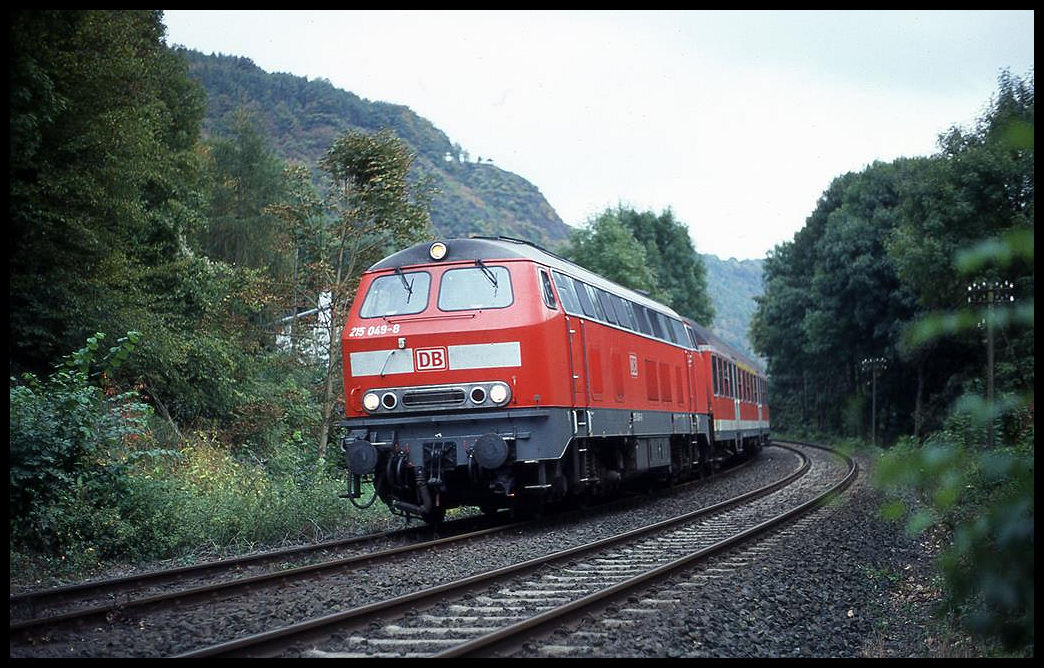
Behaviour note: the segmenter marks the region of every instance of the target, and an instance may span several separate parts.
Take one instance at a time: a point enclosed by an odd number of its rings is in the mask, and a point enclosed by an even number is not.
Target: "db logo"
[[[447,369],[447,350],[443,347],[431,348],[417,349],[415,352],[415,367],[417,371],[428,371],[443,370]]]

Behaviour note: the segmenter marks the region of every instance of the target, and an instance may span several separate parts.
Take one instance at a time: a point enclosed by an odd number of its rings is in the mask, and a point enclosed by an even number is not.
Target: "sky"
[[[971,127],[988,107],[1002,69],[1022,78],[1033,78],[1034,11],[367,11],[244,11],[165,10],[166,43],[200,51],[247,57],[263,70],[326,80],[365,99],[404,105],[428,120],[475,159],[487,160],[532,182],[567,224],[580,227],[606,209],[620,205],[657,214],[669,209],[688,228],[696,250],[726,259],[760,258],[799,231],[834,178],[874,163],[936,153],[938,136],[953,126]]]

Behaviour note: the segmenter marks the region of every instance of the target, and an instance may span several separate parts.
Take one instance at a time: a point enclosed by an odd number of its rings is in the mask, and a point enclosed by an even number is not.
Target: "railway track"
[[[330,559],[329,552],[405,539],[433,531],[429,528],[408,528],[243,556],[171,569],[75,584],[11,596],[10,633],[23,633],[45,627],[86,622],[99,618],[113,619],[132,610],[152,606],[177,604],[219,595],[226,595],[338,569],[347,569],[365,562],[386,559],[402,554],[511,529],[524,523],[495,524],[474,529],[475,522],[468,519],[442,525],[441,532],[450,534],[444,537],[410,542],[401,545]],[[288,560],[305,560],[320,556],[319,561],[286,567]],[[275,568],[265,569],[265,564],[277,563]]]
[[[387,560],[397,556],[437,549],[441,546],[515,529],[533,523],[505,521],[503,512],[499,518],[475,517],[445,523],[436,530],[427,526],[413,527],[270,551],[170,569],[153,571],[10,595],[10,633],[27,638],[56,627],[91,623],[97,620],[114,621],[145,610],[234,595],[335,571],[344,572],[363,564]],[[635,503],[634,497],[603,505],[617,507]],[[333,558],[330,554],[359,549],[367,550]],[[701,481],[674,486],[675,493]],[[744,462],[721,472],[730,472],[750,463]],[[389,542],[399,544],[392,547],[374,547]],[[429,539],[421,537],[434,534],[443,535]]]
[[[614,536],[389,599],[188,652],[179,656],[334,656],[338,657],[403,656],[476,656],[514,645],[587,609],[632,592],[681,569],[696,566],[712,556],[780,527],[837,494],[857,476],[857,466],[848,458],[845,475],[832,477],[828,466],[815,467],[800,451],[804,464],[782,480],[706,508]]]

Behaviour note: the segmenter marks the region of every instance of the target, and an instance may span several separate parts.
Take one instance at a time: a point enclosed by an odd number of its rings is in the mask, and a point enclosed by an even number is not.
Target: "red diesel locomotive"
[[[470,505],[489,511],[508,506],[522,510],[569,499],[606,494],[636,479],[665,481],[706,473],[726,457],[754,453],[769,439],[769,418],[765,379],[754,365],[693,322],[645,296],[611,282],[534,245],[513,239],[476,237],[415,245],[378,262],[364,274],[342,335],[346,438],[341,439],[349,478],[348,498],[359,499],[363,481],[372,480],[375,494],[396,513],[438,522],[447,508]]]

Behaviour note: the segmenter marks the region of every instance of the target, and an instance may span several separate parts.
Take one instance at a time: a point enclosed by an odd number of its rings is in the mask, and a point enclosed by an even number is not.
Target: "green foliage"
[[[166,466],[140,470],[132,480],[129,506],[134,508],[134,524],[151,553],[136,556],[163,557],[183,556],[205,549],[224,551],[245,551],[256,545],[316,539],[326,536],[345,521],[346,504],[338,495],[344,483],[329,473],[323,462],[307,454],[299,439],[289,438],[273,449],[267,462],[245,461],[232,456],[214,434],[198,432],[181,451],[179,459]]]
[[[637,243],[630,229],[621,221],[617,212],[609,210],[591,220],[588,227],[575,229],[571,233],[570,246],[562,251],[565,257],[591,271],[628,288],[646,293],[656,299],[666,300],[666,295],[657,287],[657,277],[649,262],[645,248]]]
[[[875,481],[892,495],[882,512],[892,519],[906,518],[907,529],[915,533],[939,525],[949,530],[953,540],[941,555],[940,566],[946,582],[945,610],[954,614],[970,631],[1000,640],[1008,651],[1031,652],[1034,642],[1034,453],[1032,359],[1033,318],[1032,171],[1025,173],[1025,165],[1032,165],[1032,87],[1004,75],[993,112],[980,122],[977,133],[968,136],[954,129],[944,140],[947,152],[977,167],[970,195],[992,203],[979,220],[993,236],[960,246],[960,237],[950,239],[956,272],[951,282],[959,285],[985,273],[992,278],[1013,274],[1029,303],[1016,306],[1010,303],[951,311],[940,309],[925,316],[911,327],[907,345],[912,348],[932,346],[941,339],[958,337],[983,327],[999,330],[1023,349],[1007,372],[998,374],[1003,391],[999,400],[984,399],[973,391],[960,396],[941,430],[921,443],[910,439],[881,457]],[[1000,446],[993,448],[982,447],[992,429],[1000,433]],[[922,300],[930,302],[930,289],[922,288]],[[1018,360],[1029,364],[1028,373],[1019,369]],[[930,288],[945,279],[923,282]],[[990,163],[989,171],[977,166]]]
[[[15,368],[43,371],[50,360],[75,346],[91,331],[140,328],[119,320],[127,304],[113,285],[133,278],[145,268],[164,264],[179,255],[185,235],[199,225],[198,158],[193,149],[203,111],[202,92],[186,77],[184,65],[162,43],[161,13],[150,11],[13,11],[10,28],[12,64],[12,148],[10,168],[10,222],[12,237],[9,254],[12,356]]]
[[[714,313],[707,290],[706,272],[701,256],[694,251],[686,226],[676,221],[669,209],[658,216],[650,212],[640,213],[621,206],[614,210],[608,209],[591,220],[587,227],[572,230],[569,245],[560,251],[572,261],[621,285],[643,292],[702,324],[709,325]]]
[[[708,294],[706,272],[701,256],[695,251],[686,225],[675,219],[672,211],[668,209],[657,215],[650,212],[641,213],[621,207],[616,212],[620,219],[630,230],[636,241],[644,247],[660,288],[666,296],[665,302],[679,313],[692,319],[702,325],[709,326],[714,319],[714,308]]]
[[[104,334],[99,333],[89,338],[86,346],[65,357],[56,370],[44,381],[25,373],[22,384],[13,379],[10,394],[10,523],[12,540],[30,549],[82,557],[86,546],[103,554],[121,549],[123,538],[130,530],[111,509],[121,504],[128,469],[137,459],[158,457],[165,453],[152,447],[147,425],[152,410],[132,392],[117,394],[111,386],[103,390],[106,377],[128,358],[139,336],[131,332],[101,356]]]
[[[224,260],[232,264],[267,270],[273,279],[283,278],[292,268],[287,252],[288,244],[277,218],[268,214],[267,207],[283,198],[283,164],[268,147],[268,137],[259,129],[257,119],[245,110],[237,109],[232,122],[232,138],[214,137],[209,143],[213,186],[208,213],[208,224],[201,234],[203,250],[212,258]]]
[[[844,410],[848,398],[863,390],[866,380],[859,363],[866,357],[886,357],[889,369],[878,376],[876,416],[865,415],[862,430],[868,436],[873,419],[888,442],[907,432],[920,436],[940,425],[943,416],[971,379],[982,377],[985,344],[973,326],[987,314],[962,307],[970,280],[1010,280],[1015,286],[1016,306],[994,309],[989,318],[1001,334],[997,377],[1012,388],[1032,386],[1032,330],[1012,328],[1032,320],[1032,248],[1033,175],[1032,148],[1018,142],[1032,136],[1032,84],[1001,75],[998,98],[973,133],[955,129],[940,138],[940,153],[934,156],[876,164],[834,180],[794,240],[777,246],[765,261],[765,289],[752,320],[751,337],[755,350],[768,359],[774,425],[787,429],[811,422],[814,429],[838,434],[851,426],[852,416]],[[1013,135],[1004,129],[1009,122],[1023,129]]]
[[[943,611],[955,613],[972,632],[1000,639],[1008,649],[1019,650],[1033,643],[1034,578],[1033,537],[1034,462],[1032,421],[1024,408],[1017,411],[1023,429],[1011,445],[987,451],[980,448],[985,421],[997,415],[971,396],[948,419],[945,429],[928,438],[923,444],[909,438],[882,455],[875,470],[875,482],[892,496],[881,510],[886,519],[905,519],[907,531],[916,534],[940,524],[952,532],[952,541],[941,555],[940,566],[947,585]]]
[[[252,445],[248,437],[237,458],[225,445],[230,434],[218,441],[216,432],[197,432],[175,450],[160,448],[151,428],[152,410],[132,392],[116,393],[107,376],[128,359],[138,338],[133,332],[106,351],[101,332],[89,338],[87,345],[66,357],[45,381],[27,373],[22,382],[11,381],[10,536],[14,554],[44,554],[53,572],[79,572],[109,560],[164,559],[207,551],[243,551],[257,544],[315,539],[326,535],[345,524],[347,505],[338,495],[344,487],[337,471],[309,452],[299,425],[315,422],[315,410],[299,413],[308,393],[296,385],[292,376],[282,380],[269,379],[269,388],[277,388],[273,411],[280,414],[253,423],[279,426]],[[376,515],[366,521],[387,519]]]

